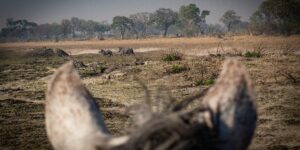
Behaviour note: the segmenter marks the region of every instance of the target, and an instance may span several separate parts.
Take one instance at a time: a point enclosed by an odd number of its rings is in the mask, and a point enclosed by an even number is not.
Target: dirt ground
[[[158,111],[163,101],[167,98],[169,94],[179,100],[194,94],[211,85],[218,75],[224,60],[230,58],[238,59],[247,67],[255,86],[257,106],[259,114],[255,136],[249,149],[300,149],[300,67],[300,36],[286,37],[254,37],[240,36],[220,39],[216,38],[178,38],[156,39],[128,40],[80,41],[41,42],[6,43],[0,43],[0,149],[52,149],[46,135],[44,124],[44,111],[45,91],[47,87],[47,82],[57,67],[66,62],[72,60],[86,65],[77,67],[84,83],[94,96],[103,112],[106,123],[112,134],[117,135],[125,133],[129,130],[130,120],[126,112],[129,106],[144,101],[144,90],[133,76],[137,77],[148,86],[154,106]],[[55,48],[62,48],[72,56],[65,58],[56,56],[40,57],[26,55],[31,49],[40,47]],[[135,56],[120,56],[116,54],[118,47],[133,47],[136,52]],[[101,49],[112,49],[115,54],[111,57],[104,57],[97,53]],[[174,61],[166,61],[167,55],[179,55],[182,59]]]

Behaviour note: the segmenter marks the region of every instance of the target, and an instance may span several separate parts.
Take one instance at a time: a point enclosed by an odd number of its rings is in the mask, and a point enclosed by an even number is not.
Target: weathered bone
[[[48,136],[52,144],[55,149],[126,149],[130,150],[135,149],[203,149],[207,148],[211,149],[246,149],[249,145],[253,136],[256,124],[256,109],[252,86],[248,75],[242,66],[235,60],[228,60],[225,63],[219,78],[214,86],[210,88],[203,100],[203,105],[195,109],[186,111],[182,110],[185,107],[193,100],[187,99],[174,106],[165,109],[172,110],[161,114],[154,113],[147,121],[128,136],[118,137],[111,137],[106,128],[99,109],[96,104],[92,96],[81,82],[78,74],[75,70],[71,63],[63,65],[55,74],[48,87],[46,107],[46,124]],[[199,94],[194,97],[195,99],[204,94]]]

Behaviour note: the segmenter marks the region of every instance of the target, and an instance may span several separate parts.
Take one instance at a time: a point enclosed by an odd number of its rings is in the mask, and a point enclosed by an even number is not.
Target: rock
[[[108,74],[106,74],[102,77],[104,77],[104,79],[111,80],[118,79],[116,80],[120,79],[124,79],[127,75],[126,73],[119,71],[114,71]]]
[[[138,58],[136,58],[134,62],[134,65],[144,65],[146,63],[144,61]]]
[[[112,51],[108,49],[109,50],[104,50],[102,49],[98,52],[104,56],[108,56],[109,57],[113,55]]]
[[[64,57],[69,57],[69,54],[63,50],[61,49],[56,49],[54,50],[50,48],[43,47],[41,48],[35,48],[26,53],[26,56],[35,57],[49,57],[53,56]]]
[[[103,72],[107,74],[114,71],[115,70],[119,68],[115,66],[111,66],[109,67]]]
[[[55,51],[54,53],[53,49],[44,47],[42,48],[36,48],[26,53],[26,56],[37,57],[46,57],[55,56]]]
[[[158,64],[160,62],[156,61],[146,61],[145,60],[144,65],[149,65]]]
[[[69,54],[63,50],[61,49],[56,49],[55,52],[57,55],[57,56],[62,57],[69,57]]]
[[[127,48],[119,47],[119,51],[118,51],[120,55],[134,55],[135,54],[132,48]]]
[[[78,61],[74,60],[73,63],[73,64],[75,67],[76,68],[87,67],[82,61]]]

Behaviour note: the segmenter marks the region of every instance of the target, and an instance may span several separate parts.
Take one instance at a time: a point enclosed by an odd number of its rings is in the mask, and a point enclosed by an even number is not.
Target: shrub
[[[178,53],[180,52],[175,52],[173,53],[165,54],[162,58],[163,61],[175,61],[182,60],[182,54]]]
[[[80,68],[79,70],[81,77],[85,77],[94,76],[104,73],[104,72],[107,68],[107,66],[103,63],[95,62],[90,65],[83,68]]]
[[[167,69],[167,72],[170,73],[174,74],[183,72],[184,71],[188,70],[189,69],[185,66],[181,65],[174,64],[176,65],[174,65],[170,68]]]
[[[94,64],[92,67],[93,71],[97,73],[103,73],[107,68],[108,67],[104,65],[106,64],[99,63],[98,64]]]
[[[296,47],[294,45],[288,44],[284,44],[286,45],[283,45],[279,48],[280,50],[283,55],[288,55],[292,54],[296,51]]]
[[[95,76],[99,74],[93,70],[89,69],[84,69],[79,71],[80,75],[82,78],[86,77]]]
[[[200,80],[196,81],[196,84],[197,86],[202,85],[207,85],[205,86],[211,85],[215,82],[214,81],[213,79],[207,79],[203,80]]]
[[[244,55],[245,57],[249,57],[250,59],[250,57],[254,58],[258,58],[262,56],[261,52],[259,51],[247,51]]]
[[[265,44],[262,43],[258,44],[258,45],[254,47],[252,51],[248,51],[243,55],[246,57],[258,58],[262,56],[265,48],[263,45]]]

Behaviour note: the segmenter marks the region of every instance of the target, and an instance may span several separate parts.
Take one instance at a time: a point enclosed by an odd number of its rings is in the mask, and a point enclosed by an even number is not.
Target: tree
[[[131,19],[128,18],[124,16],[117,16],[113,18],[113,20],[112,27],[120,31],[121,37],[121,39],[124,39],[124,35],[126,31],[126,30],[130,30],[131,29],[133,24]]]
[[[183,34],[187,36],[193,36],[198,34],[200,30],[199,25],[198,25],[200,22],[200,9],[194,4],[190,4],[186,6],[184,5],[180,7],[179,12],[180,24]]]
[[[251,20],[251,24],[254,25],[255,29],[261,30],[261,29],[263,25],[263,28],[269,29],[269,32],[275,32],[286,35],[291,35],[289,34],[300,32],[299,28],[300,24],[300,1],[298,0],[266,0],[260,5],[259,10],[252,15]]]
[[[71,21],[67,19],[63,19],[61,22],[63,37],[66,38],[68,37],[68,33],[69,35],[72,31],[72,25]]]
[[[134,33],[135,33],[137,37],[137,39],[139,35],[144,36],[145,36],[147,31],[148,25],[150,21],[150,19],[151,13],[143,12],[141,13],[137,13],[132,15],[131,14],[129,18],[132,20],[133,24],[133,28],[132,28]]]
[[[203,34],[205,29],[207,30],[208,25],[206,23],[206,18],[210,13],[210,11],[206,10],[204,10],[201,12],[200,19],[201,20],[199,26],[200,24],[200,30],[201,34]]]
[[[87,21],[83,19],[79,19],[78,24],[78,29],[76,31],[80,33],[81,38],[86,38],[86,36],[87,36],[90,29],[89,30],[90,27],[88,21]]]
[[[209,24],[207,28],[207,32],[208,34],[216,36],[220,36],[224,34],[224,30],[220,24]]]
[[[264,14],[260,11],[255,11],[257,12],[254,12],[250,18],[249,28],[252,35],[254,31],[255,33],[256,34],[262,34],[267,31],[266,24],[268,24],[268,23]]]
[[[151,16],[151,20],[150,23],[154,24],[160,29],[163,31],[163,36],[165,37],[170,26],[175,24],[178,19],[178,14],[171,9],[164,8],[160,8]]]
[[[9,37],[15,37],[19,39],[29,39],[30,37],[30,35],[33,31],[38,25],[36,23],[27,21],[26,19],[19,20],[15,20],[11,18],[8,18],[6,22],[6,27],[2,29],[2,36]]]
[[[88,38],[86,37],[90,38],[93,37],[95,32],[95,28],[97,24],[96,22],[91,20],[87,20],[87,21],[82,19],[81,22],[80,27],[80,31],[83,32],[84,38]]]
[[[78,31],[80,27],[81,22],[82,24],[82,20],[80,20],[80,19],[76,17],[72,17],[70,21],[71,25],[72,38],[75,38],[76,36],[76,31]]]
[[[240,16],[237,16],[235,11],[233,10],[229,10],[225,12],[220,20],[221,21],[222,21],[227,28],[228,32],[231,32],[234,25],[238,24],[240,21]]]
[[[94,28],[96,28],[94,30],[98,35],[97,34],[98,39],[103,38],[103,36],[105,33],[106,32],[110,30],[110,25],[104,22],[100,23],[97,23]]]
[[[203,33],[203,29],[200,28],[203,28],[205,26],[206,22],[205,20],[207,15],[209,15],[210,12],[206,10],[205,10],[201,12],[199,8],[194,4],[190,4],[186,6],[184,5],[180,7],[179,12],[180,25],[183,30],[184,34],[191,36],[197,35],[199,32]]]
[[[62,26],[60,24],[56,23],[48,24],[49,23],[45,24],[40,24],[35,31],[35,35],[39,37],[38,38],[42,40],[47,39],[45,40],[54,39],[56,40],[61,35],[62,31]]]
[[[179,15],[181,19],[187,20],[195,22],[199,22],[200,20],[200,9],[194,4],[190,4],[186,6],[185,5],[181,6],[179,11]]]

